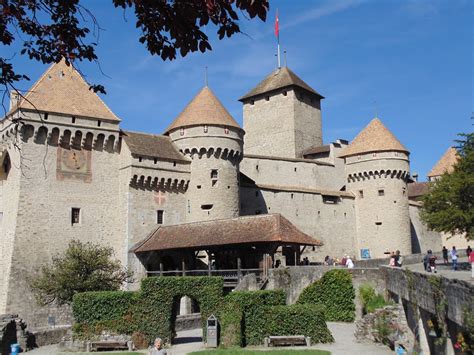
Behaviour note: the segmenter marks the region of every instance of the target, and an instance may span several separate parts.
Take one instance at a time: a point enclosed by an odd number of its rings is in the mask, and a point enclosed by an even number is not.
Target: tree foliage
[[[123,283],[131,281],[132,274],[122,268],[120,261],[113,259],[113,248],[102,246],[90,243],[82,243],[76,240],[72,240],[63,256],[62,254],[54,257],[51,264],[45,265],[42,267],[40,275],[31,282],[31,287],[39,304],[46,305],[55,302],[59,304],[70,304],[74,295],[78,293],[90,291],[107,291],[118,290]]]
[[[145,45],[151,54],[160,56],[164,60],[174,60],[178,52],[183,57],[190,52],[211,50],[208,36],[201,29],[210,23],[216,27],[219,40],[240,32],[238,10],[245,17],[253,18],[258,16],[264,22],[269,6],[268,0],[159,0],[155,1],[133,0],[112,0],[113,6],[124,11],[131,8],[136,19],[136,27],[142,32],[138,40]],[[101,29],[92,12],[83,5],[84,1],[78,0],[0,0],[0,42],[4,47],[19,42],[22,48],[20,53],[32,59],[46,63],[58,62],[64,57],[68,65],[78,61],[97,61],[96,49]],[[5,87],[4,95],[17,81],[28,78],[24,75],[16,73],[11,63],[11,59],[0,55],[0,65],[1,69],[0,84]],[[105,92],[104,87],[100,85],[91,85],[95,91]]]
[[[427,224],[429,228],[439,232],[444,232],[450,234],[464,234],[468,240],[474,239],[474,133],[459,135],[463,138],[457,141],[459,145],[457,148],[459,159],[451,173],[446,173],[438,180],[431,183],[429,193],[424,196],[421,217],[423,221]]]

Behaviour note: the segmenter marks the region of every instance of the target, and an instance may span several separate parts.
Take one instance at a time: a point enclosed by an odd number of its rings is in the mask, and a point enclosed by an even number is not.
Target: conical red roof
[[[382,123],[378,118],[374,118],[356,137],[344,150],[339,157],[344,157],[371,152],[388,151],[398,151],[410,153],[387,128]]]
[[[166,133],[174,129],[182,127],[198,125],[219,125],[240,128],[239,124],[234,119],[210,89],[206,86],[200,91],[165,131]]]

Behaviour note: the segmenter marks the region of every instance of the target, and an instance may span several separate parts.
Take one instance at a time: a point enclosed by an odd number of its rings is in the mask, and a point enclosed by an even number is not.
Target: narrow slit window
[[[98,120],[97,125],[99,128],[101,126],[101,122],[102,121]]]
[[[72,208],[71,211],[71,225],[79,224],[80,222],[80,208]]]
[[[157,210],[157,224],[162,225],[164,221],[164,211],[162,210]]]
[[[201,204],[201,209],[204,210],[211,210],[213,208],[213,204],[203,204],[202,206]]]
[[[212,169],[211,172],[211,179],[218,179],[218,170],[216,169]]]
[[[364,193],[363,190],[359,190],[359,197],[362,198],[364,197]]]
[[[76,121],[76,117],[74,116],[72,116],[72,123],[73,125]]]

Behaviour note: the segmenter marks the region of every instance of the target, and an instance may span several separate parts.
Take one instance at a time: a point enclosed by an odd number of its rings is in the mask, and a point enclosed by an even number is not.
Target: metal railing
[[[256,274],[257,279],[261,279],[263,275],[264,271],[258,268],[251,269],[238,269],[202,270],[184,270],[162,271],[147,271],[148,276],[215,276],[219,276],[223,277],[225,286],[236,286],[243,276],[250,274]]]

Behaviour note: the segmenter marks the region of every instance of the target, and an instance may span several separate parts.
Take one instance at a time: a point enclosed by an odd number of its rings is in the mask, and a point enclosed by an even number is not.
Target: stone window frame
[[[156,213],[156,224],[160,225],[164,225],[165,215],[165,211],[163,210],[157,210]]]
[[[71,216],[70,214],[71,220],[71,224],[72,226],[81,224],[81,208],[77,207],[71,207]]]

